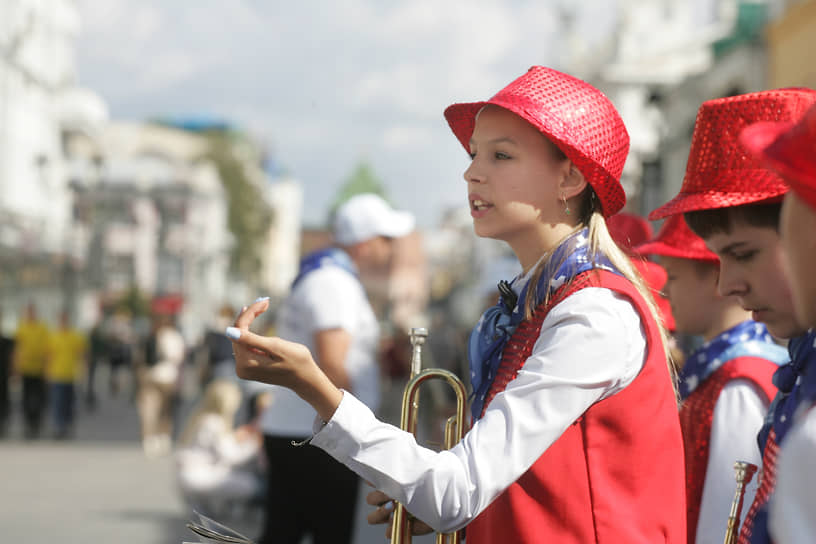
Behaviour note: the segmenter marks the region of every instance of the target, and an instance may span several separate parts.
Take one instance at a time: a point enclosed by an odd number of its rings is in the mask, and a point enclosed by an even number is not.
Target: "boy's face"
[[[783,205],[780,223],[780,232],[782,244],[784,249],[788,273],[793,297],[794,308],[799,322],[808,327],[816,327],[816,283],[813,279],[812,275],[816,269],[816,210],[812,209],[792,191],[787,194]]]
[[[719,293],[724,296],[735,295],[744,309],[750,311],[754,320],[765,323],[772,335],[781,338],[790,338],[803,333],[806,328],[799,324],[795,316],[791,292],[783,260],[783,251],[779,235],[774,228],[753,226],[740,221],[732,221],[730,232],[718,232],[705,238],[706,245],[720,257]]]
[[[710,308],[712,301],[719,298],[717,290],[717,270],[715,266],[700,268],[696,262],[690,259],[662,256],[659,261],[667,273],[667,280],[664,289],[671,306],[672,314],[675,320],[677,331],[684,334],[709,336],[710,322],[711,313]]]

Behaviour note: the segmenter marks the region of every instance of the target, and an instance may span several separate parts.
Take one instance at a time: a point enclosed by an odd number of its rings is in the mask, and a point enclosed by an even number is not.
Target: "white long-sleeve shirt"
[[[730,382],[722,389],[714,407],[709,448],[709,455],[696,533],[696,544],[721,543],[724,537],[736,486],[734,467],[735,461],[746,461],[761,467],[761,453],[757,444],[757,436],[770,403],[764,393],[749,380],[739,379]],[[758,478],[755,476],[745,490],[743,505],[751,505],[756,492]],[[742,518],[747,512],[747,506],[743,507]]]
[[[812,470],[816,454],[816,410],[812,409],[802,416],[788,433],[781,449],[777,463],[777,480],[773,496],[769,505],[769,531],[777,544],[811,544],[816,537],[816,471]]]
[[[498,394],[461,442],[449,450],[437,452],[418,445],[412,435],[380,421],[363,404],[347,393],[330,421],[315,434],[310,443],[323,449],[388,495],[406,505],[408,510],[437,530],[447,532],[461,528],[483,511],[495,497],[521,476],[571,424],[593,404],[622,390],[634,380],[645,362],[646,341],[639,316],[629,300],[607,289],[594,287],[580,290],[555,306],[543,321],[540,335],[529,358],[505,391]]]

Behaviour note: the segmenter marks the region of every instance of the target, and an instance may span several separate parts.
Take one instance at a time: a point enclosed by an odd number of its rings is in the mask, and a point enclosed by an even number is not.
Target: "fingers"
[[[382,524],[390,522],[394,507],[394,502],[389,500],[380,506],[376,508],[367,514],[367,522],[371,525]]]
[[[239,314],[235,321],[234,327],[242,330],[246,329],[248,330],[255,318],[256,318],[268,309],[269,305],[269,297],[261,297],[245,308]]]
[[[391,500],[391,498],[381,491],[377,490],[373,490],[367,494],[366,499],[367,504],[375,506],[380,506],[387,502]]]

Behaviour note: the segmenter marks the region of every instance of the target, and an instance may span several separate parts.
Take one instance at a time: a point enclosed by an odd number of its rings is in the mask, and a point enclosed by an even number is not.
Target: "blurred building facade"
[[[228,225],[228,199],[216,165],[209,159],[207,138],[189,127],[110,121],[106,103],[93,92],[78,85],[74,45],[82,23],[73,0],[7,0],[0,3],[0,298],[4,307],[2,329],[12,331],[25,304],[33,301],[47,320],[53,321],[61,308],[68,308],[79,326],[87,327],[96,319],[101,305],[136,289],[143,297],[172,296],[182,300],[180,324],[192,342],[224,303],[238,304],[260,293],[276,295],[286,290],[297,269],[302,199],[299,183],[293,178],[265,171],[260,147],[247,136],[234,148],[235,157],[250,183],[256,187],[273,221],[262,241],[259,279],[253,281],[230,272],[230,253],[235,241]]]
[[[79,18],[74,2],[67,0],[44,2],[33,0],[11,0],[0,3],[0,271],[0,294],[6,308],[6,329],[16,317],[14,310],[32,299],[45,314],[54,315],[70,294],[71,282],[78,264],[77,241],[71,228],[72,193],[68,185],[63,151],[62,128],[66,123],[93,124],[106,120],[107,110],[103,102],[93,93],[77,85],[74,55],[74,40],[79,30]]]

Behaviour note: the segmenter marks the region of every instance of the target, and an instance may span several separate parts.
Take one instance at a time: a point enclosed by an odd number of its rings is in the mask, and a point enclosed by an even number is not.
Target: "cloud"
[[[274,151],[277,160],[303,183],[306,194],[305,222],[321,223],[336,189],[363,158],[386,183],[392,198],[418,215],[421,225],[435,224],[441,211],[456,203],[464,203],[465,193],[461,175],[468,161],[443,119],[442,110],[452,102],[485,99],[534,64],[558,65],[559,59],[560,22],[553,7],[557,1],[420,0],[395,3],[368,0],[289,2],[266,0],[212,0],[168,2],[161,0],[78,0],[84,28],[79,37],[77,53],[80,82],[100,93],[109,102],[112,118],[141,118],[164,114],[202,114],[222,116],[252,131]]]

